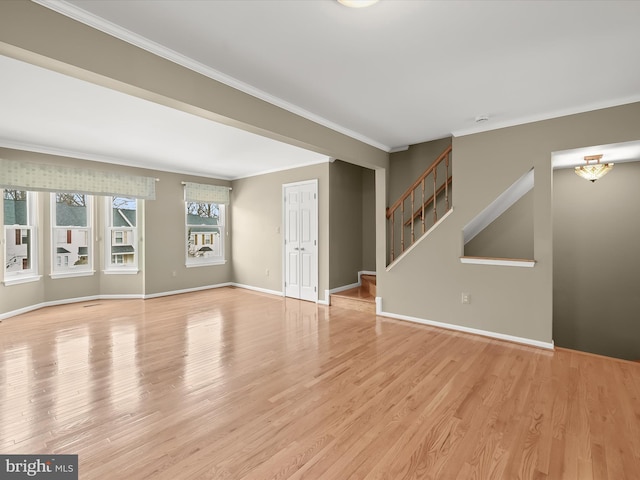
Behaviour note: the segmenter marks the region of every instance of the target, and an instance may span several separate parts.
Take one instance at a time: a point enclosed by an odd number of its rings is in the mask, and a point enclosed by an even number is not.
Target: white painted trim
[[[526,267],[534,267],[537,261],[533,260],[527,260],[505,259],[492,258],[478,257],[460,257],[460,262],[464,264],[490,265],[501,266]]]
[[[235,287],[244,289],[273,295],[283,297],[285,292],[273,290],[242,284],[238,284],[233,282],[228,285]]]
[[[380,297],[376,298],[377,315],[420,324],[477,335],[536,347],[553,350],[554,346],[553,341],[549,342],[544,342],[536,340],[489,331],[429,320],[405,315],[391,313],[382,311],[382,301]]]
[[[81,277],[92,276],[97,272],[94,270],[81,270],[77,271],[52,273],[48,275],[52,279],[62,279],[66,278]]]
[[[466,245],[470,241],[514,204],[534,187],[534,170],[531,169],[517,180],[511,185],[468,223],[463,227],[464,243]]]
[[[361,286],[360,275],[359,277],[359,281],[355,283],[350,284],[338,287],[328,290],[326,291],[330,294],[337,293],[354,288]]]
[[[326,300],[319,300],[319,299],[315,302],[318,304],[328,306],[330,305],[328,290],[325,290],[326,293],[325,294]]]
[[[185,263],[185,268],[192,268],[205,267],[210,266],[223,265],[227,263],[227,260],[216,260],[211,262],[205,263],[193,263],[189,264]]]
[[[364,271],[364,270],[358,272],[358,278],[360,279],[362,275],[369,275],[376,276],[377,274],[377,272],[373,271]]]
[[[82,23],[186,68],[247,94],[319,124],[357,140],[382,150],[389,152],[391,148],[359,133],[348,129],[329,120],[299,107],[201,63],[104,19],[63,0],[32,0],[43,6]]]
[[[319,301],[316,303],[320,303],[330,305],[330,294],[337,293],[354,288],[360,287],[362,285],[362,281],[361,277],[364,275],[369,275],[376,276],[376,271],[358,271],[358,282],[334,288],[329,290],[325,290],[326,301]]]
[[[29,306],[18,309],[0,314],[0,321],[2,321],[12,317],[31,312],[39,309],[48,306],[45,302]]]
[[[472,127],[455,130],[451,132],[454,137],[459,137],[510,127],[527,124],[592,111],[623,105],[634,103],[640,101],[640,94],[636,94],[625,97],[611,100],[595,102],[577,107],[557,110],[543,114],[529,115],[506,121],[494,122],[491,118],[489,121],[476,124]]]
[[[143,299],[143,295],[141,294],[124,294],[120,295],[116,294],[103,294],[98,296],[97,300],[112,300],[135,299]]]
[[[144,299],[143,295],[135,294],[126,294],[122,295],[97,295],[57,300],[46,302],[42,302],[37,304],[0,314],[0,321],[19,315],[47,307],[54,306],[91,301],[110,299]]]
[[[185,289],[170,291],[148,294],[143,295],[142,299],[147,299],[168,296],[205,290],[225,287],[234,285],[230,282],[226,282],[224,283],[204,286]]]
[[[40,303],[8,312],[0,313],[0,321],[19,315],[40,309],[45,307],[89,301],[104,300],[133,299],[142,299],[142,300],[205,290],[231,286],[273,295],[283,297],[283,292],[229,282],[225,283],[172,291],[158,293],[146,295],[142,294],[102,295],[97,295],[65,299]]]
[[[137,269],[130,270],[128,269],[123,269],[121,270],[104,270],[101,272],[105,275],[137,275],[140,271]]]
[[[7,276],[2,283],[6,286],[20,285],[21,284],[36,282],[42,280],[42,275],[24,274],[26,275],[15,275]]]
[[[396,265],[411,251],[419,244],[448,217],[449,215],[453,213],[453,207],[447,212],[415,242],[391,263],[386,267],[386,271],[389,271]]]
[[[267,170],[254,173],[248,175],[236,176],[229,179],[231,180],[237,180],[246,178],[250,178],[258,176],[263,175],[296,169],[326,163],[330,163],[330,157],[327,157],[320,160],[307,162],[306,163],[290,165],[285,166]]]

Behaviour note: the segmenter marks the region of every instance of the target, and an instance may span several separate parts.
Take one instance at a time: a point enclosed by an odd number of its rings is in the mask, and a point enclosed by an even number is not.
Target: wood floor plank
[[[323,306],[235,288],[225,288],[146,300],[103,300],[44,308],[0,322],[0,453],[56,453],[79,454],[81,479],[179,480],[184,479],[282,480],[417,479],[637,479],[640,468],[640,365],[562,349],[551,351],[374,316],[370,313]]]

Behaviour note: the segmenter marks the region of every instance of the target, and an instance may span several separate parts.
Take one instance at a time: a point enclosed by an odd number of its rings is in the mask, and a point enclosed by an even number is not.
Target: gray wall
[[[329,285],[329,163],[315,165],[241,179],[233,181],[232,202],[234,215],[232,221],[233,279],[236,283],[278,292],[282,292],[283,282],[282,274],[283,262],[282,252],[283,246],[282,233],[283,201],[282,184],[318,179],[318,217],[319,225],[318,238],[319,300],[325,300],[324,295]],[[265,274],[269,268],[269,277]]]
[[[329,225],[331,250],[330,261],[330,278],[329,287],[334,288],[354,283],[358,280],[357,274],[362,268],[363,222],[363,195],[362,168],[337,160],[330,164],[330,212]]]
[[[533,190],[527,193],[464,246],[464,255],[469,256],[523,259],[533,259],[534,255],[533,234]]]
[[[445,138],[433,141],[410,146],[408,150],[390,154],[389,169],[389,183],[388,187],[389,205],[393,204],[404,192],[437,158],[446,148],[452,144],[452,138]]]
[[[553,290],[553,335],[556,345],[600,354],[640,361],[640,187],[640,163],[617,163],[611,172],[593,184],[579,177],[570,169],[554,171],[553,236],[554,257]]]
[[[362,260],[361,269],[364,271],[376,271],[376,231],[375,208],[376,197],[375,184],[375,171],[364,167],[362,170]]]
[[[638,140],[640,136],[640,103],[637,103],[455,138],[453,142],[453,179],[456,191],[452,214],[402,261],[387,272],[378,270],[378,292],[383,298],[383,311],[401,315],[443,322],[548,343],[552,341],[553,294],[552,183],[551,152],[589,146]],[[463,253],[462,228],[499,195],[532,167],[535,168],[535,187],[533,191],[534,257],[536,264],[533,268],[473,265],[460,264],[459,258]],[[460,303],[461,292],[470,293],[472,300],[468,306]],[[378,265],[384,261],[378,250]]]

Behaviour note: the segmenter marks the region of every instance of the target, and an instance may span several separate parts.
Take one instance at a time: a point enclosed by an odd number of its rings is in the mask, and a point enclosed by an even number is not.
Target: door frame
[[[318,304],[319,292],[319,249],[320,245],[319,236],[319,201],[318,178],[282,184],[282,235],[282,240],[281,244],[282,252],[282,294],[286,299],[286,274],[287,270],[286,259],[286,246],[285,242],[287,225],[286,204],[286,189],[290,187],[300,186],[309,184],[313,184],[315,191],[315,208],[316,212],[315,217],[316,245],[314,258],[315,266],[315,285],[316,285],[314,302]]]

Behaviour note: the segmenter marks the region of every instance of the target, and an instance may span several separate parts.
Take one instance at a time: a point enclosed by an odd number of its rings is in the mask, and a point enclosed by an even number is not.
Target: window
[[[91,207],[92,197],[88,195],[75,193],[52,193],[51,197],[52,211],[52,258],[56,258],[52,268],[52,277],[92,273],[92,211]]]
[[[225,204],[194,202],[186,202],[186,266],[208,265],[224,263],[225,212]]]
[[[4,220],[5,270],[4,276],[5,284],[18,283],[30,279],[38,279],[38,268],[36,259],[37,251],[36,208],[35,193],[19,190],[5,189],[3,195]]]
[[[106,231],[105,238],[109,244],[104,245],[107,257],[105,263],[106,267],[105,272],[112,273],[136,273],[138,270],[137,247],[137,199],[114,196],[106,198]]]

